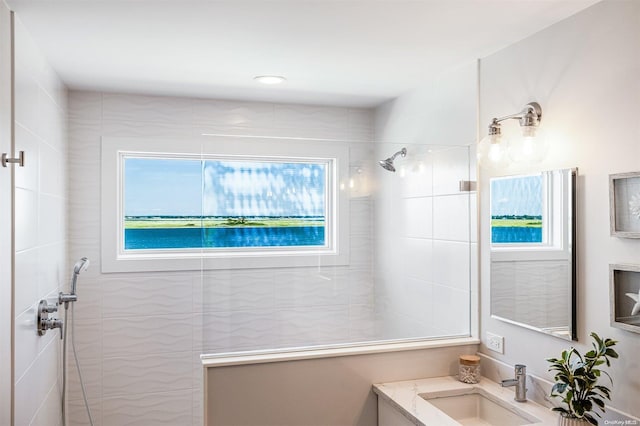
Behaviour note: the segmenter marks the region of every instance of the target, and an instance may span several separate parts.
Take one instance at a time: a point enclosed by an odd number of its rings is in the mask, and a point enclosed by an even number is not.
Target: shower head
[[[90,260],[86,257],[82,257],[74,266],[74,274],[76,275],[87,270],[90,264]]]
[[[89,258],[83,257],[74,265],[73,276],[71,288],[71,295],[76,295],[76,288],[77,278],[80,273],[86,271],[90,264]]]
[[[380,160],[379,162],[380,166],[389,171],[393,172],[397,171],[396,170],[393,163],[394,163],[395,158],[399,155],[403,157],[405,157],[407,153],[407,152],[406,148],[402,148],[402,149],[394,154],[390,157],[384,160]]]

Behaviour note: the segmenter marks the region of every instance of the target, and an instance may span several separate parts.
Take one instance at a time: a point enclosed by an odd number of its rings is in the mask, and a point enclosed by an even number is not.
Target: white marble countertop
[[[464,384],[452,376],[377,384],[373,385],[374,392],[394,407],[410,421],[419,426],[435,425],[442,426],[452,426],[460,424],[422,398],[421,394],[449,392],[455,393],[456,390],[465,389],[471,390],[478,388],[511,405],[540,420],[536,425],[557,425],[557,415],[548,408],[530,401],[519,403],[514,401],[514,388],[504,388],[484,376],[478,384]]]

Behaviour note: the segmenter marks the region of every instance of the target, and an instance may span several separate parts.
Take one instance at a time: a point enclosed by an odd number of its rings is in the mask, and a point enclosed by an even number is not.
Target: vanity
[[[373,385],[373,390],[378,396],[378,426],[413,426],[496,425],[505,426],[528,425],[557,425],[557,415],[548,408],[531,401],[523,402],[515,402],[513,388],[503,388],[499,384],[483,377],[478,384],[468,384],[460,382],[453,376],[386,383]]]

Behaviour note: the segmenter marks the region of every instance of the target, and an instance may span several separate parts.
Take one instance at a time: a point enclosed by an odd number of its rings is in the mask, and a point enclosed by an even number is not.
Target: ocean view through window
[[[539,175],[508,177],[491,179],[491,244],[539,244],[544,242],[544,231],[543,211],[545,204],[545,189],[543,175]]]
[[[259,159],[203,158],[205,159],[130,155],[124,158],[123,202],[124,206],[123,240],[124,250],[209,249],[214,250],[265,247],[327,247],[327,187],[330,165],[327,160]]]

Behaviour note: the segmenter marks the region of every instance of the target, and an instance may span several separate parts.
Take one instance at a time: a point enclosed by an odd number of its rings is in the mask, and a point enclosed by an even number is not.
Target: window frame
[[[102,272],[126,272],[261,268],[336,265],[349,264],[349,206],[348,191],[341,190],[341,184],[348,182],[349,160],[349,149],[343,145],[328,141],[287,140],[282,138],[203,136],[177,140],[167,139],[119,138],[102,137],[102,180],[101,189],[102,209],[101,224]],[[328,168],[326,190],[325,246],[238,248],[224,250],[203,248],[179,249],[124,250],[124,158],[137,156],[143,157],[196,159],[201,160],[213,159],[254,160],[267,161],[271,159],[278,162],[295,161],[326,162]]]

